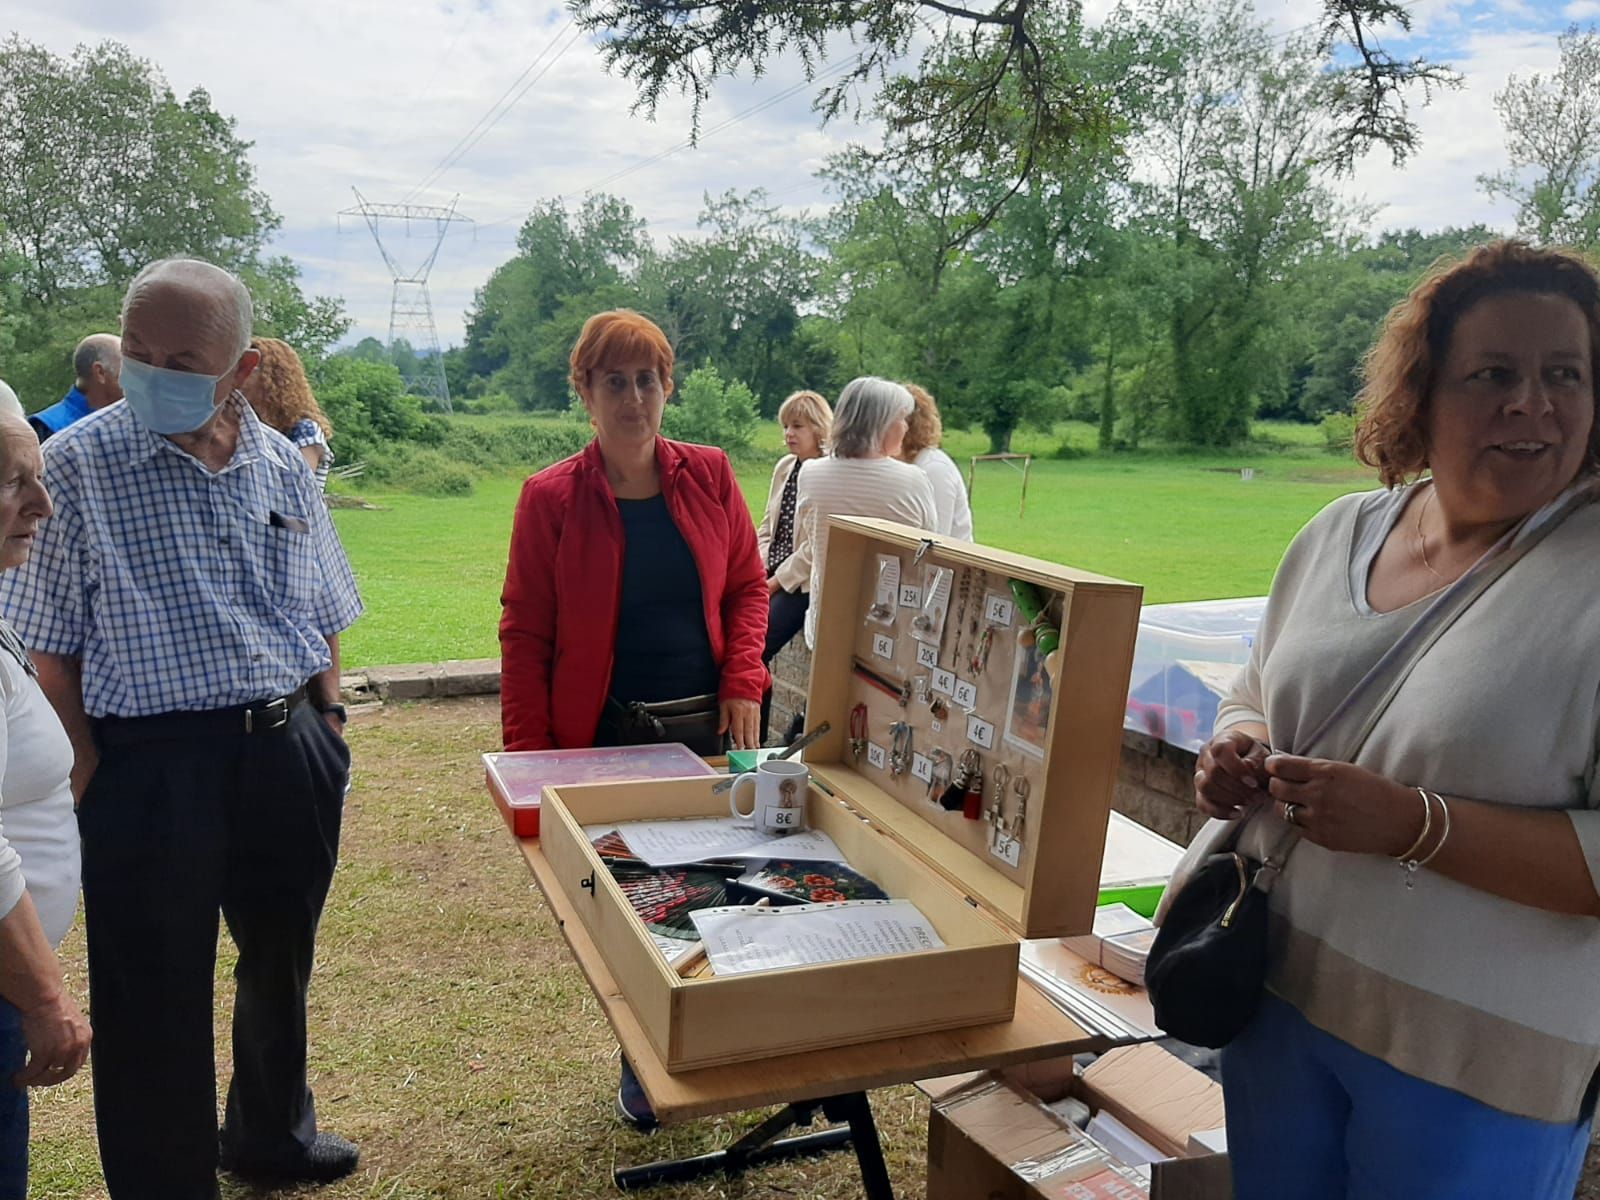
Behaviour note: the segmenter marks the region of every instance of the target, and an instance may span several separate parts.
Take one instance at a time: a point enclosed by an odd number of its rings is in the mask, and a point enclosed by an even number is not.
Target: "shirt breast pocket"
[[[256,577],[263,593],[274,606],[291,610],[305,608],[320,588],[320,570],[309,523],[302,518],[280,517],[276,522],[254,524],[251,535],[256,561]]]

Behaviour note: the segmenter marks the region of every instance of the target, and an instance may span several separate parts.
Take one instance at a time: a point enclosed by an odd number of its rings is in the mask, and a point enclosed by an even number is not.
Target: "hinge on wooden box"
[[[579,885],[581,889],[585,889],[590,891],[592,895],[595,894],[596,879],[595,875],[592,871],[588,877],[580,881]]]
[[[936,548],[936,542],[932,539],[921,539],[919,547],[914,556],[913,565],[918,565],[929,552]]]
[[[969,896],[964,896],[963,899],[971,906],[975,908],[980,908],[981,906],[977,900]]]

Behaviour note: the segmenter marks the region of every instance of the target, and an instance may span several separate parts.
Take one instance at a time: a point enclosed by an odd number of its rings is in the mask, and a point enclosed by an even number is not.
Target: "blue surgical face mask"
[[[197,430],[211,418],[215,410],[215,395],[218,382],[232,374],[232,369],[218,376],[208,376],[158,367],[125,357],[121,365],[120,380],[126,401],[141,423],[158,434],[181,434]]]

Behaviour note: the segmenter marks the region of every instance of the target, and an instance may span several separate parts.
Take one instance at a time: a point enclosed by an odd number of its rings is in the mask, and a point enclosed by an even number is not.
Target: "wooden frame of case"
[[[1091,929],[1112,790],[1120,754],[1122,717],[1142,591],[1137,586],[972,544],[934,538],[890,522],[832,518],[808,705],[808,726],[829,720],[832,731],[808,749],[804,759],[831,796],[813,784],[806,801],[809,824],[829,834],[855,867],[922,910],[946,942],[943,950],[726,977],[679,978],[660,953],[590,844],[583,827],[633,820],[721,815],[727,807],[708,779],[557,787],[546,790],[542,834],[543,853],[667,1069],[672,1072],[910,1034],[1008,1021],[1015,1008],[1020,935],[1039,938]],[[851,661],[871,594],[870,564],[877,553],[921,555],[924,562],[977,567],[1063,594],[1063,674],[1074,686],[1057,689],[1041,781],[1030,804],[1030,831],[1017,881],[942,834],[938,827],[849,763],[848,728],[853,696]]]

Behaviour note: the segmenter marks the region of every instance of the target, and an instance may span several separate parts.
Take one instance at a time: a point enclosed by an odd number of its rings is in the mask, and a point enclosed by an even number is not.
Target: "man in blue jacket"
[[[79,342],[73,357],[76,383],[59,403],[29,416],[29,421],[41,443],[91,412],[123,399],[123,392],[119,381],[121,362],[119,338],[111,334],[93,334]]]

